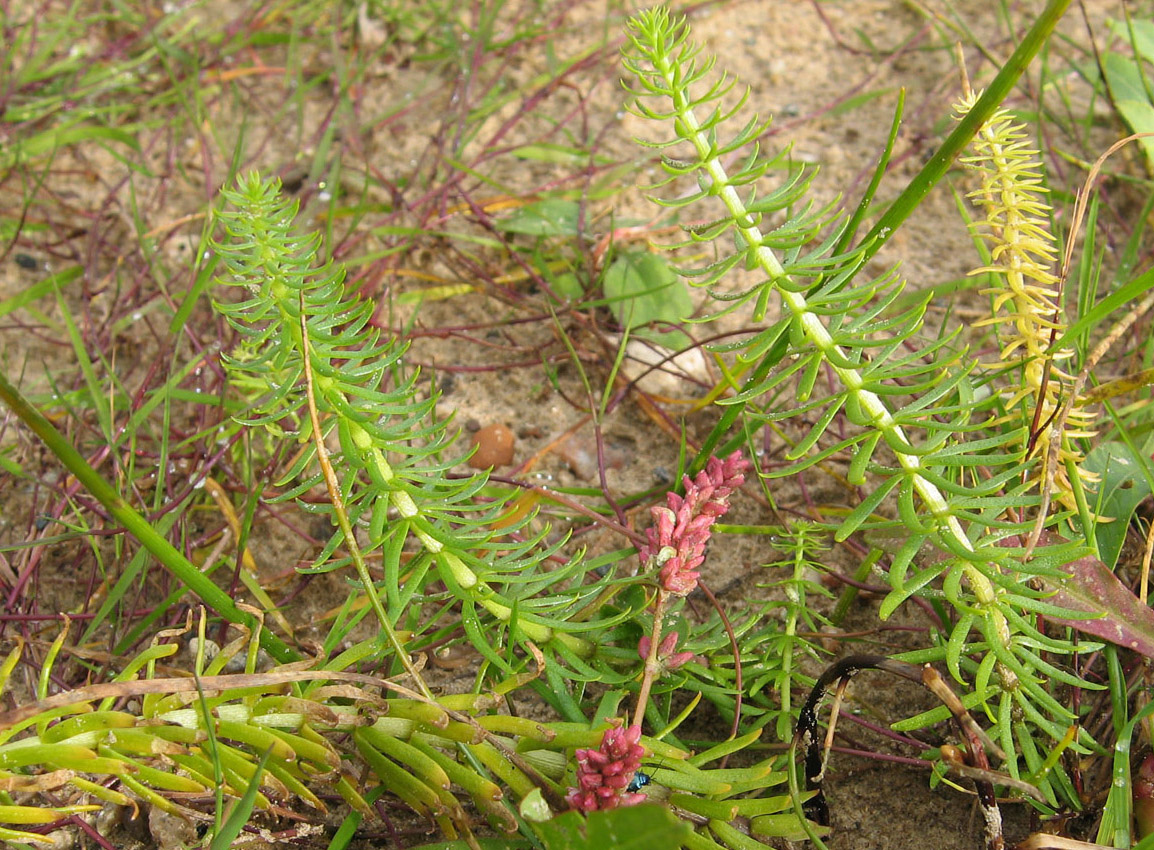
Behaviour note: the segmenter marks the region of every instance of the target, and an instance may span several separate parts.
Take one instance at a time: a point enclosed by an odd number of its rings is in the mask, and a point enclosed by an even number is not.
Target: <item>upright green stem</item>
[[[750,247],[747,264],[761,268],[769,284],[778,292],[795,328],[814,346],[847,390],[847,410],[855,424],[880,432],[941,533],[952,539],[958,549],[973,553],[974,547],[943,492],[922,473],[922,463],[905,433],[880,396],[869,388],[862,369],[836,342],[818,314],[811,310],[805,293],[792,288],[785,268],[765,242],[765,237],[727,173],[712,132],[706,132],[693,109],[692,93],[682,83],[681,57],[656,48],[649,57],[673,100],[672,115],[680,137],[694,146],[703,178],[726,208],[742,243]],[[880,244],[909,213],[981,124],[1005,94],[1056,23],[1070,0],[1052,0],[993,88],[981,99],[945,148],[938,170],[928,169],[902,199],[902,205],[882,220],[872,233]],[[1012,631],[999,605],[997,588],[972,561],[962,560],[961,568],[988,623],[987,635],[1003,652],[1010,646]],[[1007,669],[1002,671],[1004,684],[1013,687],[1014,674]]]
[[[964,547],[970,548],[969,541],[957,520],[950,515],[949,504],[937,487],[917,474],[920,463],[915,455],[899,451],[898,447],[910,445],[901,427],[893,418],[883,400],[875,393],[867,389],[859,368],[847,365],[851,360],[836,343],[818,315],[810,310],[805,294],[777,285],[783,303],[810,342],[821,351],[826,361],[857,402],[871,425],[882,431],[905,471],[914,476],[918,491],[935,517],[947,522]],[[714,142],[700,129],[700,124],[691,106],[688,93],[682,90],[674,90],[674,99],[677,117],[684,129],[683,136],[694,145],[701,162],[713,185],[722,187],[717,194],[732,218],[745,244],[753,246],[752,259],[766,275],[771,285],[789,281],[786,271],[772,250],[764,246],[764,236],[735,187],[731,185],[724,165],[716,155]],[[673,63],[667,61],[657,68],[671,83],[675,79]]]
[[[892,236],[947,172],[958,155],[968,144],[978,129],[997,109],[1015,85],[1029,63],[1045,43],[1070,4],[1070,0],[1051,0],[1009,59],[971,111],[955,128],[918,174],[886,211],[862,240],[864,250],[857,262],[859,268],[864,266]],[[711,431],[692,468],[700,470],[711,453],[722,453],[715,448],[745,407],[744,402],[727,406],[721,420]],[[776,362],[771,355],[766,355],[746,380],[745,389],[756,386],[764,379],[769,370],[763,364]],[[784,345],[784,337],[778,343]]]
[[[870,260],[917,207],[944,175],[978,130],[1002,104],[1034,57],[1044,45],[1070,4],[1071,0],[1050,0],[1003,67],[986,89],[983,95],[901,194],[890,206],[862,241],[866,248],[859,262],[862,266]]]
[[[311,362],[305,305],[302,292],[300,299],[300,318],[302,366],[305,379],[308,412],[318,460],[337,522],[359,578],[380,625],[382,633],[405,670],[425,697],[434,702],[434,696],[412,661],[407,650],[397,634],[378,594],[371,574],[358,544],[341,495],[340,483],[330,462],[325,444],[316,403],[313,371]]]
[[[651,634],[651,641],[644,665],[642,679],[633,716],[633,725],[641,725],[644,720],[645,711],[653,683],[662,674],[662,666],[658,658],[662,632],[662,626],[669,594],[659,586],[653,609],[653,626]]]

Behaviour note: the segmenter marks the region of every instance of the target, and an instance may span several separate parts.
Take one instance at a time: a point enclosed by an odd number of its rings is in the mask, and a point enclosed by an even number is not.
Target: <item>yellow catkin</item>
[[[967,196],[980,213],[972,225],[974,232],[989,244],[990,264],[974,269],[971,274],[989,273],[996,286],[982,292],[992,297],[992,316],[977,324],[999,326],[1002,365],[1019,365],[1020,383],[1008,392],[1006,406],[1013,416],[1028,425],[1034,421],[1035,405],[1042,406],[1038,422],[1043,426],[1034,451],[1036,478],[1041,479],[1054,435],[1048,425],[1064,402],[1062,391],[1073,379],[1059,367],[1074,354],[1071,350],[1050,351],[1050,340],[1062,334],[1066,319],[1058,303],[1057,278],[1052,272],[1058,250],[1049,226],[1049,208],[1037,150],[1032,148],[1022,125],[1015,125],[1006,110],[998,110],[979,130],[962,162],[979,175],[981,186]],[[1082,457],[1071,441],[1093,436],[1091,412],[1075,406],[1060,437],[1059,460],[1053,483],[1053,498],[1065,508],[1077,509],[1065,463],[1072,459],[1083,481],[1092,482],[1095,477],[1081,468]],[[975,92],[955,105],[955,117],[964,118],[981,93]],[[1047,361],[1052,361],[1049,379],[1043,388],[1043,378]]]

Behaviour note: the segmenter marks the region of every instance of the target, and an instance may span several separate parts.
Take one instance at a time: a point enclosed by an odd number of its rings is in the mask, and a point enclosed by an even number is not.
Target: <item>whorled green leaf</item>
[[[301,235],[296,228],[297,205],[280,192],[279,184],[252,173],[223,194],[228,202],[218,215],[227,236],[214,244],[223,273],[218,280],[245,295],[241,302],[216,301],[216,306],[240,335],[243,343],[225,358],[231,376],[241,382],[255,414],[249,421],[310,435],[312,428],[306,402],[306,351],[317,411],[328,428],[334,423],[341,451],[330,453],[344,504],[310,507],[333,516],[339,526],[314,563],[319,570],[345,565],[337,551],[344,548],[389,642],[395,643],[389,612],[400,612],[402,599],[410,603],[421,588],[409,576],[402,582],[399,570],[387,569],[378,587],[350,530],[367,519],[369,545],[394,550],[408,540],[435,570],[422,575],[426,584],[438,575],[469,612],[484,613],[484,622],[500,631],[507,623],[514,638],[551,650],[555,636],[575,658],[592,655],[593,645],[584,638],[557,635],[568,627],[564,613],[581,605],[580,584],[540,584],[540,598],[525,599],[516,584],[534,580],[565,539],[544,545],[547,526],[520,535],[532,516],[507,525],[500,522],[515,491],[487,486],[486,473],[456,476],[449,472],[464,456],[447,421],[435,416],[436,392],[421,396],[417,373],[404,365],[405,346],[370,324],[374,305],[345,286],[345,269],[318,259],[319,235]],[[290,470],[293,481],[280,482],[285,494],[301,495],[318,481],[315,446]],[[491,661],[504,658],[493,642],[502,638],[475,622],[465,630]],[[543,219],[563,224],[569,208],[557,201]],[[549,610],[547,622],[536,611]]]

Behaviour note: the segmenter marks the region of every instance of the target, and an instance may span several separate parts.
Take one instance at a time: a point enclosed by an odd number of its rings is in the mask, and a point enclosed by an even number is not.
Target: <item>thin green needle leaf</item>
[[[260,788],[261,780],[272,753],[271,746],[261,757],[243,795],[232,804],[231,810],[210,844],[210,850],[229,850],[251,817]]]

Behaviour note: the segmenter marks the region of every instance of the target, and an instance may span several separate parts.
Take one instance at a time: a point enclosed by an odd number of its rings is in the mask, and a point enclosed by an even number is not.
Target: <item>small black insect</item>
[[[636,772],[627,788],[627,793],[636,793],[643,787],[652,781],[650,776],[643,772]]]
[[[26,254],[20,253],[16,253],[14,256],[14,260],[19,267],[26,270],[36,270],[38,267],[38,263],[36,259]]]

